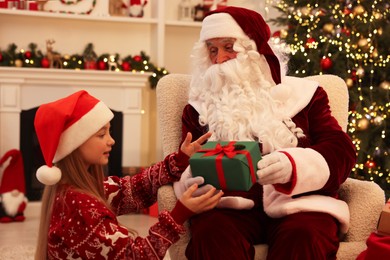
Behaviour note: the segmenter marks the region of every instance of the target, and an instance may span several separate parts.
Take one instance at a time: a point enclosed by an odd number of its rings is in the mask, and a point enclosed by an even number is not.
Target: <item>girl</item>
[[[110,124],[113,114],[107,106],[84,91],[79,91],[65,98],[40,106],[36,114],[34,125],[39,142],[46,164],[37,170],[37,179],[46,185],[43,194],[38,243],[35,256],[35,260],[53,259],[162,259],[170,245],[178,240],[180,235],[186,231],[182,225],[192,215],[214,208],[222,195],[222,191],[216,194],[214,189],[199,197],[192,198],[192,194],[197,188],[196,184],[192,185],[179,201],[171,212],[163,211],[159,216],[159,221],[150,228],[149,235],[145,238],[137,237],[135,230],[129,230],[119,224],[116,216],[136,211],[152,205],[156,200],[158,188],[163,185],[178,180],[183,170],[187,167],[189,156],[199,150],[202,144],[211,134],[205,134],[196,141],[191,143],[192,137],[189,133],[179,152],[169,155],[162,161],[146,169],[133,177],[128,176],[121,178],[114,176],[104,178],[103,168],[108,162],[110,151],[115,142],[110,135]]]

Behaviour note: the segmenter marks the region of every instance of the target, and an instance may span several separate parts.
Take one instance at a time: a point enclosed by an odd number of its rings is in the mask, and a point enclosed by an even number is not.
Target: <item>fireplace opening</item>
[[[44,185],[39,182],[36,177],[36,170],[41,166],[45,164],[35,131],[34,126],[34,119],[38,107],[21,111],[20,120],[20,148],[23,158],[25,174],[26,190],[26,197],[31,201],[37,201],[41,200],[41,196],[43,191]],[[114,117],[111,121],[111,136],[115,139],[115,144],[112,149],[108,165],[105,169],[105,175],[111,175],[122,176],[122,153],[123,119],[123,113],[119,111],[110,110],[114,113]]]

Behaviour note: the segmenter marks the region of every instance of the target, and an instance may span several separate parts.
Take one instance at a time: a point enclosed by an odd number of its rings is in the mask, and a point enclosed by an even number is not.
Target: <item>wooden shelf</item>
[[[39,11],[17,10],[9,9],[0,9],[0,14],[9,15],[15,15],[35,17],[49,18],[60,19],[83,20],[94,21],[115,22],[124,23],[130,23],[135,24],[133,23],[146,24],[157,24],[158,19],[148,18],[135,18],[131,17],[113,16],[107,16],[85,15],[76,14],[60,13],[49,12]]]
[[[201,27],[201,22],[191,21],[181,21],[173,20],[170,20],[165,22],[165,23],[167,26],[171,26],[186,27]]]

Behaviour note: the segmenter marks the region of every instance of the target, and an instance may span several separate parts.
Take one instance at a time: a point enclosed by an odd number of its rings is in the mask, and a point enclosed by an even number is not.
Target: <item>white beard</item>
[[[5,211],[9,216],[15,216],[18,212],[18,210],[21,204],[25,201],[26,201],[24,194],[22,192],[18,192],[13,191],[9,192],[8,192],[1,194],[2,200],[2,204]]]
[[[267,146],[267,152],[271,152],[277,149],[287,147],[295,147],[297,144],[297,138],[283,122],[286,118],[278,109],[278,102],[270,96],[270,91],[273,85],[260,69],[260,60],[265,58],[256,51],[250,50],[237,53],[237,57],[221,64],[210,65],[210,64],[205,65],[204,58],[198,58],[198,63],[203,63],[194,73],[189,96],[189,101],[199,104],[198,110],[199,114],[199,121],[201,125],[208,125],[210,130],[213,134],[210,140],[221,141],[258,141]],[[198,57],[204,57],[204,51],[201,46],[198,49]],[[238,39],[234,45],[240,49],[244,49]],[[249,46],[244,43],[243,46]]]

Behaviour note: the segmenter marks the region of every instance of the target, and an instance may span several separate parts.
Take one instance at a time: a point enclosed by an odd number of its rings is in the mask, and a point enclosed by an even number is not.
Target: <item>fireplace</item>
[[[30,187],[28,198],[34,200],[40,197],[42,186],[35,178],[35,170],[44,163],[33,128],[33,120],[37,107],[41,104],[53,101],[71,94],[79,90],[83,89],[104,102],[115,114],[112,124],[114,138],[117,142],[114,146],[115,151],[111,154],[109,168],[110,174],[122,174],[121,167],[142,166],[141,155],[146,154],[145,150],[149,148],[143,143],[145,133],[142,125],[148,122],[143,111],[142,94],[148,83],[149,73],[139,73],[102,71],[47,69],[0,67],[0,155],[11,149],[20,149],[23,155],[25,167],[28,172],[26,176],[26,187]],[[121,121],[117,125],[116,120]]]

